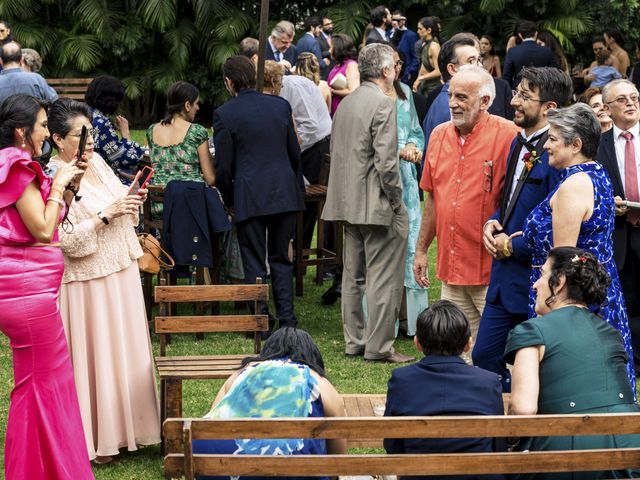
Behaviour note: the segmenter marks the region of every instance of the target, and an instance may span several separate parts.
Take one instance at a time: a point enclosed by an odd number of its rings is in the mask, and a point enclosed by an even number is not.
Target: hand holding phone
[[[77,161],[81,161],[86,147],[86,144],[88,136],[88,131],[87,127],[83,125],[82,128],[79,143],[79,147],[77,157]]]
[[[127,195],[132,195],[134,191],[137,191],[139,189],[145,189],[150,180],[154,173],[154,171],[150,166],[145,166],[142,170],[137,173],[132,182],[129,190]]]

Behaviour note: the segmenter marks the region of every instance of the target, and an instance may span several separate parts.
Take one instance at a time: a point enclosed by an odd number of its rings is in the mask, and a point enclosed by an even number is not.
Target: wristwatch
[[[503,251],[503,256],[506,257],[510,257],[512,253],[511,252],[509,249],[509,240],[507,239],[504,244]]]
[[[107,217],[101,212],[103,211],[99,211],[97,214],[97,215],[100,219],[105,225],[109,225],[109,221]]]

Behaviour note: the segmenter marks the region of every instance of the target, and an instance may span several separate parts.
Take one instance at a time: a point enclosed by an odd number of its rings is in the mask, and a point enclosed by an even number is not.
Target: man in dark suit
[[[365,40],[365,44],[385,42],[389,41],[388,32],[391,27],[392,21],[392,17],[388,8],[382,5],[380,5],[370,10],[370,22],[373,27],[369,32]]]
[[[425,354],[423,359],[411,365],[395,369],[388,383],[385,416],[485,415],[504,415],[501,384],[496,374],[466,364],[460,357],[463,351],[468,352],[472,342],[469,323],[461,310],[452,302],[443,300],[436,302],[418,316],[416,334],[414,341],[418,349]],[[384,440],[385,451],[390,454],[478,452],[506,451],[506,445],[503,439],[483,438],[456,438],[440,439],[401,438]],[[502,479],[502,475],[478,477],[485,479]],[[463,476],[446,478],[479,478]],[[432,477],[412,477],[413,480]]]
[[[331,19],[327,17],[322,17],[322,30],[320,34],[317,38],[321,48],[322,61],[321,65],[321,79],[326,81],[329,73],[334,65],[333,61],[331,59],[330,46],[331,48],[331,38],[333,31],[333,23]]]
[[[530,252],[522,236],[509,237],[513,233],[522,231],[526,217],[549,193],[559,181],[559,173],[548,164],[548,153],[542,148],[548,136],[548,126],[546,114],[550,109],[564,106],[569,102],[572,92],[572,82],[568,75],[556,68],[544,67],[525,67],[522,72],[522,79],[511,102],[515,110],[514,123],[524,129],[511,144],[504,187],[499,209],[484,225],[483,239],[485,247],[494,258],[491,271],[485,306],[472,356],[475,365],[494,372],[500,375],[505,393],[511,391],[510,375],[503,358],[507,337],[512,328],[527,319],[531,264]],[[530,170],[526,170],[523,160],[526,154],[531,155],[534,150],[539,159]]]
[[[502,78],[508,82],[513,89],[519,84],[519,75],[522,68],[526,66],[547,67],[559,67],[550,48],[540,46],[536,42],[538,32],[535,23],[530,21],[520,21],[516,35],[522,40],[520,44],[510,49],[505,56],[503,74]]]
[[[285,67],[285,73],[289,74],[292,66],[295,65],[297,57],[297,48],[292,44],[295,31],[294,25],[290,22],[284,20],[277,23],[267,41],[265,60],[273,60],[281,64]]]
[[[304,210],[303,195],[304,187],[301,170],[300,148],[293,125],[291,106],[281,97],[261,94],[255,90],[256,72],[253,62],[246,57],[236,56],[228,59],[223,66],[224,82],[233,98],[215,111],[213,118],[217,185],[228,206],[232,206],[242,258],[246,283],[255,283],[257,277],[266,278],[266,257],[267,252],[272,282],[272,291],[280,326],[297,326],[293,302],[293,264],[289,258],[288,249],[295,230],[296,212]],[[261,314],[269,314],[265,301],[260,306]],[[270,315],[270,329],[275,324]]]
[[[322,20],[317,16],[310,16],[305,19],[304,24],[305,33],[298,41],[296,48],[298,55],[305,52],[313,53],[316,57],[321,69],[326,66],[322,59],[322,54],[320,45],[318,41],[318,37],[320,34],[322,27]]]
[[[640,138],[638,91],[633,83],[628,80],[614,80],[603,88],[603,99],[604,107],[609,113],[613,122],[613,127],[602,135],[596,159],[606,168],[613,185],[613,192],[616,203],[616,217],[613,235],[614,249],[614,257],[619,274],[628,316],[636,371],[640,371],[640,213],[640,209],[627,207],[625,201],[640,202],[638,174],[640,167]]]

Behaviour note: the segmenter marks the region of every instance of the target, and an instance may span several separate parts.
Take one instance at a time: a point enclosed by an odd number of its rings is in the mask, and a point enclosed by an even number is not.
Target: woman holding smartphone
[[[146,196],[146,190],[128,192],[107,164],[94,150],[90,110],[85,104],[68,99],[60,99],[52,104],[49,113],[49,130],[58,155],[51,159],[49,166],[61,168],[74,161],[74,152],[78,151],[83,126],[89,130],[85,151],[88,167],[79,186],[79,199],[72,204],[67,221],[63,222],[59,230],[65,267],[60,297],[60,309],[69,344],[89,457],[97,463],[106,463],[124,447],[135,451],[138,445],[157,444],[160,440],[160,422],[153,362],[137,260],[142,254],[133,226],[137,225],[139,209]]]
[[[53,178],[46,176],[41,167],[33,158],[41,155],[43,143],[49,136],[46,111],[42,102],[28,95],[19,94],[8,97],[0,106],[0,330],[11,340],[15,387],[12,391],[4,449],[5,459],[5,478],[10,479],[94,479],[82,439],[82,426],[72,368],[57,303],[63,269],[63,262],[57,228],[73,195],[66,191],[66,185],[79,183],[84,162],[61,165]]]

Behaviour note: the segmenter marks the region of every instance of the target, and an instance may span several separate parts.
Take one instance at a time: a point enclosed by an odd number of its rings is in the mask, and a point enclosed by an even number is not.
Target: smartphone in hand
[[[128,195],[132,195],[135,189],[135,191],[146,188],[146,187],[154,173],[154,169],[146,165],[142,170],[137,173],[132,183],[128,192]]]
[[[85,150],[88,136],[88,131],[87,127],[83,125],[82,127],[79,144],[79,148],[77,158],[78,162],[79,161],[81,160]]]

